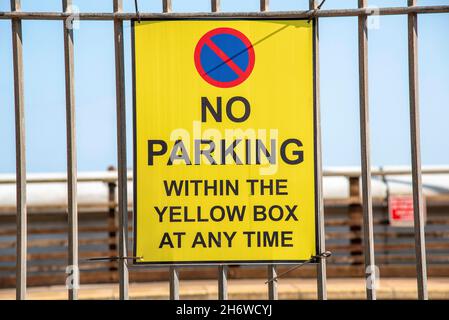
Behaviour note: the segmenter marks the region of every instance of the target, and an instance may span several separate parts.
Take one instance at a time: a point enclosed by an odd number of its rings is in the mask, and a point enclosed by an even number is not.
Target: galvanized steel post
[[[368,40],[367,17],[365,14],[358,17],[358,42],[359,64],[359,92],[360,114],[360,139],[361,143],[362,191],[363,213],[364,248],[365,266],[366,288],[367,298],[370,300],[376,300],[376,289],[373,281],[376,276],[375,271],[374,248],[373,223],[371,189],[371,175],[370,152],[369,110],[368,83]],[[358,0],[359,8],[367,8],[367,0]]]
[[[220,0],[211,0],[211,11],[214,12],[219,12],[221,10],[220,5]]]
[[[267,277],[269,281],[268,284],[268,299],[271,300],[278,300],[278,291],[277,280],[275,279],[277,276],[276,266],[274,265],[268,265],[268,277]]]
[[[315,118],[316,144],[316,167],[316,185],[317,209],[318,239],[318,252],[320,253],[325,251],[325,235],[324,214],[323,193],[322,186],[323,182],[322,165],[321,123],[320,100],[320,79],[319,56],[319,22],[317,17],[313,21],[314,25],[313,32],[313,77]],[[326,261],[324,258],[320,258],[317,265],[317,295],[319,300],[327,300],[327,295]],[[317,10],[318,6],[317,2],[314,0],[309,0],[309,10]]]
[[[227,300],[228,298],[228,285],[227,281],[228,273],[228,266],[226,265],[219,265],[218,270],[218,299],[221,300]],[[220,10],[220,0],[211,0],[211,11],[214,12],[219,12]]]
[[[169,269],[169,288],[170,300],[179,300],[179,274],[178,270],[175,266],[171,266]]]
[[[179,300],[179,274],[177,269],[176,266],[171,266],[169,269],[169,277],[170,299],[172,300]],[[170,0],[163,0],[163,13],[170,13],[172,10],[172,1]]]
[[[277,300],[278,298],[277,281],[269,281],[268,284],[268,296],[270,300]],[[268,280],[274,278],[277,274],[276,270],[276,266],[274,264],[270,264],[268,265],[267,266],[267,276]],[[269,0],[260,0],[260,10],[261,12],[265,12],[269,10]]]
[[[269,0],[260,0],[260,11],[263,12],[268,11],[269,9]]]
[[[63,22],[64,48],[65,74],[66,123],[67,155],[67,179],[68,201],[68,270],[71,274],[72,279],[68,286],[68,299],[73,300],[78,299],[79,276],[78,249],[78,221],[77,198],[77,167],[76,144],[75,106],[74,81],[74,54],[73,31],[73,18],[69,18]],[[63,13],[71,13],[72,9],[72,0],[62,0]]]
[[[163,0],[163,13],[168,13],[172,12],[172,0]]]
[[[123,30],[123,20],[115,19],[114,24],[115,62],[116,80],[116,96],[117,130],[117,149],[118,171],[118,212],[119,228],[118,232],[119,236],[118,250],[119,256],[118,262],[119,278],[119,296],[122,301],[128,299],[129,274],[128,269],[128,262],[126,258],[128,255],[128,214],[127,191],[127,169],[126,146],[126,118],[125,95],[124,55]],[[123,8],[122,0],[114,0],[113,5],[114,13],[122,12]]]
[[[423,209],[423,198],[422,189],[421,166],[420,135],[419,98],[418,63],[418,22],[416,13],[412,13],[408,15],[408,54],[409,76],[409,92],[410,114],[411,148],[412,175],[413,189],[414,227],[417,276],[418,298],[424,300],[428,300],[427,285],[427,271],[426,258],[425,237]],[[408,0],[408,6],[417,6],[417,0]]]
[[[27,277],[27,218],[26,195],[26,159],[25,154],[26,150],[25,139],[25,120],[24,97],[23,57],[22,27],[22,23],[19,17],[11,20],[12,30],[13,66],[14,74],[14,93],[15,115],[16,177],[16,205],[17,209],[16,222],[17,233],[16,236],[17,241],[16,246],[16,299],[21,300],[26,299]],[[11,12],[17,12],[21,11],[21,4],[20,0],[11,0]]]
[[[226,265],[220,265],[218,269],[218,299],[221,300],[227,300],[228,298],[228,280],[227,282],[228,274],[228,266]]]

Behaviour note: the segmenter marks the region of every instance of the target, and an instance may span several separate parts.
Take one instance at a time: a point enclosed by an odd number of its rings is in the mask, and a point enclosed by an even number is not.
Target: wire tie
[[[141,260],[142,258],[143,257],[130,256],[122,257],[116,256],[113,256],[109,257],[95,257],[86,259],[85,261],[109,261],[126,260]]]
[[[316,14],[321,8],[325,2],[327,0],[322,0],[320,4],[318,5],[316,9],[312,10],[312,13],[307,22],[310,23],[310,21],[314,19],[316,16]]]
[[[141,17],[140,14],[138,7],[138,0],[134,0],[135,5],[135,9],[137,17],[138,23],[142,22],[141,21]]]
[[[273,282],[277,282],[277,280],[286,274],[291,272],[309,263],[315,262],[318,260],[325,259],[331,256],[332,254],[330,251],[326,251],[314,256],[313,256],[308,260],[307,260],[302,263],[297,265],[278,275],[266,281],[265,284],[267,284]]]

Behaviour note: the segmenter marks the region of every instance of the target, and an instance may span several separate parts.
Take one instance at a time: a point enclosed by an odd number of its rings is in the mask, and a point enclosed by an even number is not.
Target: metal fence
[[[319,19],[327,17],[358,17],[358,22],[360,129],[361,147],[364,250],[366,277],[372,278],[375,264],[371,183],[369,113],[368,98],[368,35],[367,18],[371,15],[408,15],[408,43],[411,149],[414,213],[414,228],[418,295],[418,299],[427,299],[427,278],[421,174],[418,84],[418,54],[417,50],[418,32],[418,14],[449,13],[449,5],[437,6],[417,6],[417,0],[408,0],[408,7],[380,8],[374,11],[367,7],[367,0],[358,0],[358,9],[321,10],[322,1],[310,0],[308,11],[268,12],[269,0],[260,0],[260,12],[220,13],[220,0],[211,0],[211,13],[171,13],[172,0],[163,0],[163,13],[123,13],[123,0],[113,0],[113,13],[80,13],[76,16],[81,20],[108,20],[114,22],[117,126],[118,174],[118,262],[120,299],[128,299],[128,261],[132,255],[128,251],[128,223],[125,98],[123,24],[124,20],[152,18],[163,19],[176,18],[205,18],[226,17],[251,19],[264,17],[275,18],[306,19],[313,20],[316,25],[314,37],[314,58],[315,66],[314,89],[317,112],[316,126],[317,130],[318,169],[319,225],[319,239],[321,251],[325,249],[324,232],[321,163],[321,145],[319,107],[319,38],[318,25]],[[24,100],[25,96],[23,63],[22,20],[61,20],[64,33],[67,150],[68,220],[69,227],[68,238],[68,264],[73,267],[75,284],[78,280],[78,227],[76,150],[75,131],[74,62],[73,29],[66,22],[72,18],[71,0],[62,0],[63,12],[22,12],[20,0],[11,0],[11,12],[0,12],[0,19],[11,20],[13,56],[16,150],[17,239],[16,282],[16,299],[25,299],[27,286],[27,223],[25,125]],[[326,262],[324,258],[317,263],[317,290],[319,299],[326,299]],[[177,268],[173,265],[170,269],[170,299],[179,299],[179,277]],[[227,299],[227,266],[222,264],[219,268],[218,286],[220,299]],[[376,299],[376,288],[367,282],[366,291],[367,299]],[[277,284],[273,280],[269,285],[269,299],[277,299]],[[78,290],[76,285],[68,288],[68,299],[78,299]],[[276,277],[276,266],[268,265],[268,278]]]

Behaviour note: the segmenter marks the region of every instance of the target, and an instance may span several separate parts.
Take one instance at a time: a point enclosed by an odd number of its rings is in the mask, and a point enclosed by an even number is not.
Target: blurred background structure
[[[67,250],[67,218],[65,173],[29,174],[28,197],[29,220],[28,225],[28,282],[30,286],[64,285],[66,280]],[[89,258],[117,256],[117,195],[116,182],[117,172],[112,169],[108,171],[80,173],[78,186],[80,270],[81,284],[118,282],[117,265],[116,261],[88,261]],[[365,273],[363,261],[362,204],[360,196],[360,172],[354,167],[325,169],[324,188],[326,236],[326,249],[334,253],[328,260],[328,277],[350,277],[363,278]],[[373,182],[374,224],[376,263],[379,267],[381,277],[416,277],[414,246],[414,233],[412,225],[404,226],[392,226],[389,216],[388,199],[396,196],[411,195],[412,187],[407,167],[386,167],[373,170],[374,178]],[[449,167],[436,166],[423,168],[423,189],[426,201],[426,238],[428,273],[430,277],[449,277]],[[10,288],[15,286],[15,194],[14,175],[2,174],[0,180],[0,288]],[[140,282],[168,280],[168,268],[136,269],[130,270],[130,282]],[[253,266],[233,266],[230,270],[229,279],[266,278],[266,268]],[[182,280],[203,279],[216,279],[217,272],[215,267],[186,267],[181,269]],[[306,266],[288,274],[287,278],[306,277],[316,277],[315,267]],[[132,192],[129,197],[129,225],[130,245],[132,241]],[[128,190],[132,191],[132,175],[130,171]],[[280,273],[289,267],[279,267]]]

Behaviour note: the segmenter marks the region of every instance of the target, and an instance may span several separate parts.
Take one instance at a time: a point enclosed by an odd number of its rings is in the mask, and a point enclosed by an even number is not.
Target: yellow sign
[[[177,20],[161,21],[148,20],[133,23],[134,116],[134,193],[135,249],[136,263],[206,263],[295,262],[307,260],[317,254],[316,233],[316,157],[313,90],[313,24],[303,20]]]

